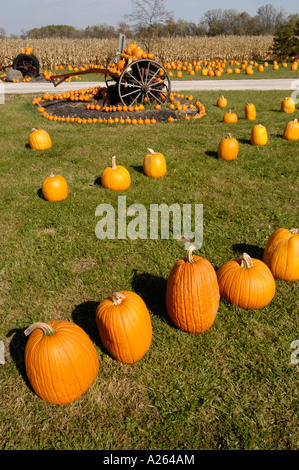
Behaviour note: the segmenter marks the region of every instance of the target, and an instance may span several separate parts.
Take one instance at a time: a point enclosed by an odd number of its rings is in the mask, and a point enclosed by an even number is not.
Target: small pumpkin
[[[255,120],[256,118],[256,109],[254,104],[252,103],[247,103],[245,106],[245,119],[248,120]]]
[[[27,376],[32,387],[38,396],[44,400],[54,404],[64,404],[72,402],[79,398],[91,385],[97,376],[99,368],[99,362],[97,352],[91,340],[82,328],[75,324],[67,321],[57,320],[53,320],[45,323],[37,322],[28,327],[24,332],[26,336],[29,336],[25,349],[25,365]]]
[[[238,153],[239,149],[239,144],[237,140],[229,133],[226,137],[222,139],[219,143],[217,151],[218,157],[223,159],[226,160],[232,160],[236,158],[237,158]]]
[[[290,141],[297,140],[299,139],[299,123],[296,118],[293,120],[288,122],[285,127],[283,134],[283,138]]]
[[[223,108],[225,108],[227,105],[227,100],[223,95],[217,99],[217,106]]]
[[[33,128],[30,133],[29,136],[29,145],[32,149],[37,150],[43,150],[50,149],[52,146],[52,142],[50,136],[46,130],[42,129],[37,129]]]
[[[239,120],[238,119],[236,112],[235,114],[231,109],[223,115],[223,122],[228,123],[235,123]]]
[[[276,287],[274,278],[269,268],[263,261],[250,257],[247,253],[243,253],[239,259],[231,260],[223,264],[217,271],[217,275],[220,292],[220,296],[229,302],[245,309],[257,309],[262,308],[271,302],[274,296]]]
[[[161,153],[160,152],[156,152],[150,148],[148,148],[148,154],[145,155],[143,163],[143,170],[146,176],[157,178],[163,177],[166,174],[167,168],[165,156]]]
[[[96,322],[101,340],[104,346],[114,358],[121,362],[129,364],[136,362],[142,358],[148,350],[150,346],[152,338],[152,326],[148,310],[142,298],[137,294],[132,291],[125,291],[114,292],[101,302],[96,309]]]
[[[281,105],[281,111],[286,113],[291,114],[295,111],[295,104],[294,100],[290,97],[286,97],[282,100]]]
[[[260,124],[253,126],[253,127],[251,131],[251,143],[252,145],[256,145],[263,146],[267,144],[268,138],[267,130],[266,130],[265,126],[264,126]]]
[[[169,317],[178,328],[190,333],[202,333],[210,328],[213,324],[218,310],[220,297],[216,273],[211,263],[205,258],[192,254],[195,246],[191,246],[187,251],[186,257],[179,260],[175,263],[168,276],[166,292],[166,306]]]
[[[131,179],[130,174],[126,168],[120,165],[116,165],[116,157],[113,155],[111,167],[105,168],[102,174],[101,179],[101,183],[103,187],[109,189],[117,191],[120,190],[125,190],[129,188],[131,183]]]
[[[51,173],[43,182],[42,187],[42,193],[45,199],[52,202],[60,201],[66,199],[68,195],[68,186],[67,182],[63,176],[59,175],[55,175]]]
[[[296,227],[289,230],[284,228],[279,228],[272,233],[267,242],[264,252],[263,259],[264,263],[268,266],[275,278],[287,281],[294,281],[299,280],[299,231]]]

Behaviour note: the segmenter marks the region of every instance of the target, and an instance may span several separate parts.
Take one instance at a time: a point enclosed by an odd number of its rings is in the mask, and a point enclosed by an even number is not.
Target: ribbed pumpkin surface
[[[287,281],[295,281],[299,279],[299,233],[298,229],[293,229],[289,230],[284,228],[280,228],[272,233],[267,242],[264,253],[263,258],[264,263],[266,263],[275,278]]]
[[[261,260],[250,258],[253,267],[241,267],[241,259],[231,260],[225,263],[217,270],[217,274],[221,297],[234,304],[245,309],[258,309],[264,307],[273,299],[275,292],[275,281],[268,267]]]
[[[47,401],[54,404],[65,404],[73,401],[80,397],[90,386],[98,374],[99,366],[99,362],[96,350],[88,335],[78,325],[65,321],[56,320],[46,322],[57,331],[51,335],[44,334],[41,329],[37,329],[30,334],[25,350],[25,365],[28,378],[34,390],[38,396]]]
[[[96,320],[101,340],[104,346],[114,358],[124,363],[133,363],[141,359],[148,350],[150,346],[152,338],[152,326],[148,310],[143,300],[138,294],[128,291],[118,291],[123,297],[119,304],[115,304],[111,297],[104,299],[97,308],[96,313]]]
[[[214,322],[219,305],[220,296],[216,273],[211,263],[207,260],[199,256],[193,255],[193,262],[191,263],[185,258],[178,260],[172,269],[167,280],[166,299],[166,306],[169,317],[178,328],[191,333],[202,333],[211,327]]]

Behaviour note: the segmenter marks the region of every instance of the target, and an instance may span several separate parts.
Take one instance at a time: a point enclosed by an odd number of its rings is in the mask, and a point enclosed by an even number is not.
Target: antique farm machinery
[[[52,75],[50,78],[54,85],[57,86],[69,77],[88,74],[101,74],[105,76],[106,92],[107,99],[111,102],[121,102],[125,105],[132,105],[135,103],[147,103],[156,102],[162,105],[166,103],[171,91],[171,83],[167,72],[163,65],[153,59],[152,54],[142,54],[141,58],[126,53],[125,42],[125,35],[120,34],[118,51],[115,56],[111,59],[106,68],[93,66],[85,70],[57,75]]]
[[[21,72],[23,77],[34,78],[38,76],[40,72],[40,67],[38,58],[33,54],[32,48],[26,48],[19,54],[13,59],[7,58],[11,61],[11,65],[0,66],[0,70],[4,70],[11,69],[17,70]]]

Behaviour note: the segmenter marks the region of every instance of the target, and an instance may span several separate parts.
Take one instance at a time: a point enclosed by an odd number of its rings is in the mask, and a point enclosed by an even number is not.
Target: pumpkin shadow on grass
[[[25,328],[13,329],[8,332],[6,336],[8,337],[13,336],[9,344],[9,351],[12,359],[16,367],[23,379],[26,384],[31,391],[35,393],[28,379],[25,366],[25,362],[24,357],[25,349],[28,338],[24,334]]]
[[[39,198],[45,200],[45,199],[42,192],[42,188],[40,188],[37,190],[37,194]]]
[[[100,302],[92,301],[86,301],[76,306],[72,312],[72,318],[75,323],[82,328],[92,341],[99,347],[104,351],[104,349],[100,339],[97,327],[95,312],[96,314],[96,309]]]
[[[167,323],[172,326],[174,325],[169,318],[167,314],[165,301],[166,297],[166,290],[167,280],[161,277],[157,276],[147,273],[139,273],[135,270],[134,270],[132,282],[132,287],[135,292],[143,299],[148,309],[154,314],[158,317],[162,319]]]
[[[141,174],[144,174],[143,167],[144,166],[138,165],[140,166],[132,165],[130,166],[137,172]]]
[[[232,247],[234,251],[237,255],[240,255],[245,252],[246,253],[251,257],[257,259],[262,260],[263,258],[264,249],[256,245],[246,244],[234,244]]]
[[[218,160],[219,160],[218,154],[217,151],[212,150],[208,150],[204,152],[206,155],[214,158]]]
[[[252,145],[251,142],[251,140],[249,139],[244,138],[240,138],[239,137],[238,142],[244,144]]]
[[[102,186],[101,181],[101,176],[98,176],[94,181],[94,185],[99,186],[103,187]]]

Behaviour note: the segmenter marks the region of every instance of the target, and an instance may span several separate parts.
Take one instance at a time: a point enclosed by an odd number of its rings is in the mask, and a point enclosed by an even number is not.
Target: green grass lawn
[[[280,102],[290,91],[245,92],[227,91],[228,107],[237,112],[239,119],[236,124],[221,123],[224,111],[214,105],[222,92],[193,92],[206,107],[207,115],[203,119],[141,126],[97,124],[81,125],[44,120],[31,103],[32,96],[7,96],[5,105],[0,105],[1,173],[0,195],[1,217],[0,340],[5,344],[5,364],[0,366],[0,449],[106,449],[231,450],[254,449],[275,450],[298,449],[298,366],[291,363],[291,342],[298,339],[298,282],[276,281],[276,293],[271,303],[262,309],[246,311],[222,300],[213,326],[202,335],[192,335],[177,329],[168,318],[165,306],[166,281],[173,264],[185,254],[184,247],[171,237],[167,240],[97,239],[95,209],[101,203],[111,203],[116,209],[119,195],[126,196],[128,205],[139,202],[149,210],[151,203],[203,204],[203,246],[196,253],[208,259],[215,268],[245,252],[260,259],[268,237],[276,229],[298,227],[298,141],[288,142],[281,137],[287,121],[299,116],[298,107],[293,115],[280,113]],[[27,381],[24,364],[25,330],[34,321],[47,321],[53,319],[65,319],[79,324],[91,338],[98,352],[100,367],[98,376],[88,391],[74,403],[61,406],[51,405],[35,395]],[[135,291],[145,300],[150,313],[153,329],[152,345],[145,356],[132,366],[115,361],[102,346],[95,323],[95,308],[112,291],[125,289]],[[117,193],[104,189],[98,182],[103,169],[109,165],[113,155],[131,174],[131,187],[125,192]],[[51,171],[63,175],[69,183],[69,197],[57,203],[46,202],[40,195],[42,182]],[[167,175],[159,180],[147,178],[142,172],[142,162],[148,146],[163,153],[167,161]],[[244,120],[244,105],[252,100],[257,108],[257,122],[266,126],[270,140],[264,148],[250,145],[250,132],[254,123]],[[217,143],[229,133],[239,140],[240,147],[238,159],[229,162],[217,159]],[[51,135],[53,147],[45,152],[35,152],[26,145],[32,127],[46,129]]]

